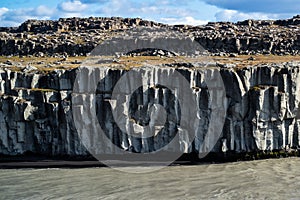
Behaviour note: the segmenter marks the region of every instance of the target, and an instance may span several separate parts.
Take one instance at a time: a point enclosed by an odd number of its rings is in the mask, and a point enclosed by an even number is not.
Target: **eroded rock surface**
[[[131,96],[125,96],[123,105],[129,113],[124,112],[134,123],[132,128],[137,135],[145,132],[144,126],[149,125],[155,132],[154,137],[145,139],[130,136],[120,129],[111,113],[114,106],[111,98],[114,86],[126,70],[106,67],[96,69],[105,76],[99,83],[95,83],[90,79],[79,83],[87,86],[91,84],[97,84],[97,92],[91,96],[87,94],[79,94],[85,101],[96,101],[97,109],[97,117],[101,126],[114,145],[109,146],[102,144],[101,136],[95,135],[93,147],[97,153],[115,153],[115,145],[127,151],[138,152],[149,152],[158,150],[168,143],[176,133],[180,135],[174,146],[168,147],[168,151],[193,152],[205,152],[210,140],[205,140],[209,125],[215,121],[211,117],[212,109],[211,94],[202,75],[208,70],[183,67],[172,67],[165,65],[163,66],[143,69],[148,74],[142,87]],[[224,125],[218,125],[219,129],[223,127],[222,133],[213,149],[214,153],[231,150],[237,152],[249,152],[259,150],[276,150],[299,147],[300,120],[297,118],[300,98],[300,63],[286,63],[284,64],[252,66],[244,69],[228,68],[217,68],[224,82],[226,93],[217,104],[226,110],[226,119]],[[8,155],[22,154],[28,151],[46,155],[87,155],[88,152],[78,134],[78,128],[74,124],[73,116],[72,97],[77,94],[73,92],[74,83],[78,69],[68,70],[55,70],[46,74],[32,70],[25,73],[6,69],[0,71],[0,131],[0,153]],[[194,133],[196,138],[190,138],[180,126],[181,113],[179,105],[176,101],[176,95],[156,83],[157,76],[164,73],[172,74],[176,70],[186,77],[193,92],[193,97],[197,105],[195,112],[196,116]],[[159,118],[151,108],[161,113],[159,109],[165,109],[167,114],[166,123],[158,123],[154,121]],[[152,107],[155,100],[161,103],[162,107]],[[88,126],[89,121],[82,121],[82,129]],[[93,104],[82,104],[83,107],[78,109],[85,109]],[[191,147],[187,146],[191,139],[195,139]],[[92,68],[86,68],[86,73],[91,73]],[[82,116],[83,119],[89,119],[89,116]],[[125,83],[124,87],[129,87]],[[136,80],[127,80],[131,82]]]
[[[50,156],[82,156],[89,155],[91,148],[94,153],[114,154],[120,149],[130,152],[153,152],[166,147],[164,151],[187,153],[193,152],[202,153],[210,151],[221,153],[229,151],[238,152],[268,151],[294,148],[298,149],[300,138],[299,108],[300,94],[300,62],[284,62],[288,60],[298,60],[300,50],[299,33],[300,17],[296,15],[293,19],[272,21],[260,21],[248,20],[236,23],[218,22],[196,27],[183,25],[171,26],[139,19],[107,18],[91,18],[85,19],[75,18],[61,19],[57,21],[48,21],[30,20],[15,28],[0,28],[0,114],[0,153],[7,155],[21,155],[27,152]],[[107,48],[99,48],[102,52],[109,53],[108,49],[115,53],[115,48],[111,48],[111,43],[101,42],[120,33],[127,34],[124,30],[135,27],[146,27],[148,31],[144,31],[141,38],[147,47],[140,48],[133,37],[119,37],[130,47],[129,51],[123,51],[126,46],[116,42],[111,42],[125,55],[119,54],[113,58],[106,57],[100,68],[83,68],[87,76],[79,82],[75,81],[79,71],[78,65],[100,42]],[[188,96],[196,105],[192,112],[184,112],[182,107],[192,105],[179,105],[178,95],[159,83],[159,77],[164,74],[170,75],[170,80],[175,71],[183,75],[188,83],[193,97]],[[142,69],[145,76],[140,87],[132,95],[124,94],[118,98],[112,99],[113,90],[119,79],[130,71],[140,70],[144,63],[143,56],[152,61],[152,65]],[[217,65],[204,68],[196,68],[190,60],[194,59],[195,49],[190,46],[185,46],[183,42],[177,44],[179,32],[190,40],[202,45],[204,49],[218,61]],[[96,128],[90,125],[96,120],[106,134],[95,134],[82,140],[82,133],[91,133]],[[208,80],[204,78],[207,73],[219,73],[224,83],[225,92],[222,93],[222,87],[214,82],[213,76]],[[126,91],[139,80],[134,78],[121,85],[121,90]],[[74,92],[74,86],[91,88],[98,87],[94,92]],[[221,108],[226,111],[224,123],[217,118],[225,114],[216,115],[216,111]],[[223,132],[216,139],[208,133],[216,128]],[[79,125],[74,123],[74,110],[83,120]],[[102,76],[101,82],[95,82],[95,77],[89,77],[97,69],[97,74]],[[122,110],[119,116],[113,116],[112,111],[117,107]],[[91,119],[92,113],[83,112],[90,109],[96,111],[96,119]],[[156,41],[163,48],[151,47],[151,41]],[[180,61],[177,57],[186,58],[187,51],[192,54],[186,61]],[[262,64],[275,62],[275,55],[286,55],[273,64]],[[192,126],[191,131],[182,126],[183,122]],[[189,115],[194,115],[196,119],[183,121]],[[176,50],[164,49],[169,45]],[[211,81],[212,88],[208,87],[207,81]],[[212,102],[213,97],[218,97],[216,102]],[[241,56],[240,54],[251,54],[252,56]],[[260,54],[274,54],[265,57]],[[105,142],[104,137],[109,139],[110,143]],[[156,31],[162,27],[164,32]],[[183,54],[176,54],[178,49]],[[117,104],[116,100],[123,101]]]
[[[11,55],[34,55],[39,56],[48,55],[65,54],[71,56],[86,55],[104,40],[110,36],[128,29],[139,27],[158,28],[165,28],[179,31],[187,35],[193,36],[201,45],[213,55],[229,55],[233,53],[250,55],[263,54],[290,55],[296,55],[300,54],[300,37],[299,33],[300,23],[300,16],[299,15],[290,19],[273,21],[271,20],[248,20],[236,23],[224,22],[212,22],[205,25],[198,26],[176,25],[173,26],[135,18],[119,18],[115,17],[109,18],[94,17],[88,18],[63,18],[56,21],[46,20],[29,20],[15,28],[0,28],[0,55],[10,56]]]

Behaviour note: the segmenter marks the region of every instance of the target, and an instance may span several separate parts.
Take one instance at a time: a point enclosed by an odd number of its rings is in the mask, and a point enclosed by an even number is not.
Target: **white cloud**
[[[92,16],[84,13],[78,12],[61,12],[57,14],[59,17],[60,18],[66,18],[79,17],[81,18],[88,17]]]
[[[35,10],[34,14],[38,16],[49,16],[53,15],[56,11],[56,9],[52,9],[46,6],[42,5],[38,6]]]
[[[217,21],[229,21],[233,22],[240,21],[248,19],[262,19],[266,20],[271,19],[275,19],[279,17],[279,16],[275,14],[257,13],[258,12],[252,13],[245,13],[234,10],[225,10],[218,12],[215,16]]]
[[[285,14],[289,13],[292,14],[299,13],[300,7],[299,0],[200,0],[205,2],[208,4],[217,6],[217,7],[229,10],[235,10],[240,11],[246,13],[272,13]]]
[[[110,0],[81,0],[82,3],[90,4],[101,3],[105,3],[109,1]]]
[[[178,2],[180,0],[161,0],[160,4],[157,0],[149,1],[127,0],[110,0],[110,2],[100,7],[99,11],[102,15],[109,16],[137,17],[138,16],[145,19],[151,19],[158,20],[161,18],[176,18],[192,16],[197,16],[198,11],[188,7],[174,6],[174,2]]]
[[[56,7],[53,8],[43,5],[33,8],[10,9],[4,8],[0,8],[0,26],[18,26],[25,21],[29,19],[35,19],[44,20],[53,19],[57,19],[61,17],[87,17],[91,15],[86,13],[85,10],[89,6],[86,4],[84,4],[77,0],[73,1],[68,0],[63,2]]]
[[[35,19],[44,20],[53,19],[57,19],[61,17],[87,17],[92,15],[86,11],[85,13],[85,9],[88,8],[88,4],[84,4],[77,0],[73,1],[67,0],[69,1],[65,1],[53,8],[43,5],[33,8],[10,9],[4,8],[0,8],[0,27],[3,26],[18,26],[25,21],[29,19]]]
[[[9,11],[9,9],[4,7],[0,8],[0,16],[1,16],[7,12]]]
[[[82,1],[76,0],[72,1],[68,0],[70,1],[66,1],[59,4],[57,8],[62,11],[65,12],[78,13],[83,11],[87,9],[88,7],[89,6],[80,2]]]
[[[18,9],[1,9],[0,7],[0,26],[18,26],[25,21],[29,19],[39,19],[43,20],[50,19],[56,14],[56,9],[52,9],[42,5],[36,8]]]
[[[33,8],[14,9],[7,11],[0,8],[0,15],[1,11],[4,13],[2,17],[0,16],[0,26],[16,26],[29,19],[57,19],[61,17],[78,17],[103,16],[140,17],[140,18],[172,24],[188,24],[197,25],[205,23],[207,22],[199,19],[197,16],[199,16],[198,8],[188,6],[192,1],[182,0],[153,0],[149,1],[129,0],[59,0],[62,2],[53,7],[47,7],[43,5]]]
[[[202,25],[208,23],[208,21],[204,20],[199,20],[194,18],[190,16],[186,16],[188,17],[176,18],[161,18],[160,21],[167,24],[173,25],[177,25],[184,24],[197,26],[195,25]]]
[[[241,0],[241,1],[253,6],[248,8],[245,4],[238,3],[239,0],[155,0],[144,1],[136,0],[56,0],[60,2],[56,6],[50,7],[43,5],[33,8],[27,8],[9,9],[4,7],[0,8],[0,26],[15,26],[29,19],[57,19],[61,17],[77,17],[104,16],[139,17],[145,19],[171,24],[181,24],[198,25],[205,24],[209,21],[239,21],[251,18],[254,19],[274,19],[291,17],[290,14],[275,13],[271,14],[273,9],[266,9],[265,2],[270,0],[262,0],[262,3],[265,7],[264,11],[255,11],[256,7],[260,7],[260,3],[256,5],[248,0]],[[297,0],[286,0],[287,4],[291,4],[290,2]],[[236,6],[238,8],[228,8]],[[253,0],[257,2],[261,0]],[[282,5],[284,7],[288,6]]]

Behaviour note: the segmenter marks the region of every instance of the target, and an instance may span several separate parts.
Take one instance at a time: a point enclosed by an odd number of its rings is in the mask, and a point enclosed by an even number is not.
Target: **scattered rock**
[[[83,63],[77,60],[73,61],[72,60],[71,64],[80,64]]]
[[[8,60],[3,64],[9,65],[13,65],[12,61]]]
[[[22,71],[26,73],[34,71],[38,70],[37,69],[36,67],[29,65],[25,67]]]
[[[252,61],[257,60],[252,56],[247,59],[247,60]]]
[[[152,56],[169,57],[173,57],[177,55],[176,53],[170,52],[166,50],[150,48],[146,48],[144,49],[138,49],[127,53],[126,55],[131,56]]]
[[[271,20],[246,20],[238,23],[224,22],[219,22],[209,23],[203,26],[194,26],[180,25],[172,26],[140,19],[120,18],[104,18],[100,17],[84,18],[62,18],[57,21],[45,20],[29,20],[25,22],[17,28],[1,28],[0,41],[0,55],[34,55],[38,57],[42,57],[46,55],[57,57],[64,55],[75,56],[86,55],[92,51],[102,41],[109,37],[111,33],[136,27],[160,27],[182,32],[191,36],[213,55],[220,53],[220,55],[227,54],[231,55],[238,54],[252,55],[259,54],[270,54],[283,55],[285,54],[296,55],[300,54],[300,38],[299,34],[300,22],[299,16],[296,16],[291,19],[273,21]],[[157,52],[158,55],[165,56],[163,52]],[[156,36],[149,34],[149,40]]]

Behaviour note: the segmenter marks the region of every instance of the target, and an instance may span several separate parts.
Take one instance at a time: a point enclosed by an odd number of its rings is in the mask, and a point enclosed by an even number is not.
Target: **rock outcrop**
[[[252,66],[243,69],[227,68],[218,68],[225,85],[226,93],[219,103],[226,111],[226,116],[222,134],[218,139],[212,152],[232,151],[239,152],[250,152],[260,150],[278,150],[287,148],[298,148],[300,140],[300,122],[298,113],[300,98],[300,63],[284,63],[286,64]],[[71,155],[76,156],[89,154],[78,134],[73,118],[72,107],[73,86],[78,69],[68,70],[55,70],[46,74],[38,72],[33,69],[25,72],[12,71],[8,69],[0,71],[0,131],[0,153],[7,155],[16,155],[28,152],[51,156]],[[97,107],[97,117],[102,128],[114,145],[127,151],[136,152],[149,152],[156,151],[169,142],[179,130],[180,109],[176,103],[176,98],[167,89],[156,84],[157,76],[164,73],[171,74],[175,70],[184,75],[190,84],[196,103],[197,125],[194,130],[195,137],[191,147],[185,146],[192,139],[185,136],[179,137],[175,147],[169,149],[169,151],[178,151],[183,153],[192,152],[202,153],[206,151],[209,141],[204,139],[207,133],[209,125],[215,121],[211,119],[212,107],[210,93],[203,79],[203,70],[196,70],[185,66],[176,68],[165,65],[163,66],[144,69],[149,81],[145,81],[144,88],[138,89],[131,98],[126,98],[129,114],[136,125],[136,132],[141,131],[143,126],[150,123],[149,114],[153,99],[157,98],[170,116],[167,116],[167,122],[153,127],[161,131],[151,138],[145,139],[131,137],[120,129],[111,113],[112,105],[109,100],[111,99],[114,86],[122,75],[126,74],[127,70],[105,67],[99,69],[101,73],[105,74],[105,78],[98,85],[96,94],[94,96]],[[114,147],[105,147],[98,138],[98,142],[95,147],[99,153],[114,153]],[[88,127],[88,121],[82,121],[83,127]],[[86,68],[86,73],[90,73],[91,68]],[[87,115],[82,118],[87,119]]]
[[[30,20],[15,28],[0,28],[0,55],[5,56],[19,55],[11,58],[1,57],[0,70],[0,154],[9,155],[23,155],[29,152],[37,155],[56,156],[85,156],[91,153],[106,154],[115,154],[119,148],[127,152],[153,152],[166,147],[165,151],[181,153],[206,153],[210,151],[218,153],[233,152],[247,152],[298,149],[300,140],[299,104],[300,100],[300,62],[285,62],[266,64],[255,56],[237,57],[241,54],[253,54],[300,55],[300,15],[291,19],[272,21],[260,21],[248,20],[236,23],[218,22],[196,27],[181,25],[171,26],[139,19],[107,18],[90,18],[86,19],[72,18],[49,21]],[[178,93],[173,93],[158,81],[162,75],[170,75],[179,72],[188,82],[188,90],[192,90],[192,96],[184,96],[196,104],[191,113],[184,111],[184,105],[178,104]],[[191,61],[203,48],[209,51],[204,54],[218,56],[219,59],[233,57],[232,63],[224,65],[218,62],[215,66],[196,68]],[[82,79],[80,83],[76,82],[81,60],[88,57],[78,57],[94,53],[100,56],[102,52],[109,53],[103,62],[99,62],[100,68],[82,68],[88,78]],[[123,43],[102,41],[134,27],[148,27],[141,36],[142,49],[137,43],[134,36],[125,38],[119,37]],[[142,81],[137,78],[132,78],[119,88],[123,96],[113,99],[113,91],[119,79],[131,71],[142,70],[146,75]],[[87,109],[96,110],[96,120],[104,131],[104,135],[90,135],[91,138],[82,138],[81,133],[91,133],[91,125],[95,120],[90,120],[91,112],[82,112]],[[74,86],[91,88],[96,85],[96,91],[91,95],[87,93],[74,91]],[[139,80],[143,85],[131,95],[125,93]],[[145,57],[155,63],[153,67],[139,68]],[[197,51],[184,40],[187,35],[189,40],[193,37],[199,47]],[[224,82],[225,92],[212,75],[218,73]],[[88,77],[95,71],[103,76],[101,82],[93,82],[95,77]],[[215,128],[219,129],[221,134],[216,139],[208,132]],[[75,124],[74,110],[81,118],[81,125]],[[182,123],[186,123],[194,127],[191,131],[181,127]],[[120,110],[119,115],[114,116],[112,112],[117,106]],[[98,48],[99,52],[91,51],[102,42],[104,48]],[[116,49],[123,53],[111,58]],[[174,42],[179,34],[183,35],[179,43]],[[150,137],[140,137],[149,132],[155,133]],[[196,116],[193,120],[183,120],[190,115]],[[111,143],[106,143],[102,137],[108,138]],[[156,40],[157,46],[151,46],[151,42]],[[217,118],[224,115],[224,123]],[[117,98],[122,104],[113,104]],[[208,81],[205,77],[207,73],[211,75]],[[226,112],[215,113],[220,108]],[[164,32],[155,31],[164,27]],[[213,103],[213,97],[217,97],[217,102]],[[135,136],[126,134],[130,130]],[[180,83],[176,78],[171,81]],[[206,81],[212,82],[210,87]],[[184,61],[176,60],[183,57]],[[285,56],[279,56],[283,61]],[[124,119],[125,114],[130,118]],[[292,60],[297,56],[290,56]],[[161,59],[156,61],[153,57]]]
[[[299,36],[300,19],[299,14],[291,19],[274,21],[268,20],[248,20],[236,23],[222,22],[211,23],[201,26],[194,26],[178,25],[172,26],[136,18],[119,18],[115,17],[109,18],[99,18],[95,17],[87,18],[64,18],[56,21],[46,20],[30,20],[15,28],[0,28],[0,55],[10,56],[11,55],[46,55],[67,54],[71,56],[82,55],[86,55],[99,44],[108,37],[120,31],[136,27],[156,27],[167,28],[171,30],[177,30],[185,34],[192,36],[207,50],[213,55],[226,55],[231,53],[244,54],[257,54],[296,55],[300,54],[300,34]]]

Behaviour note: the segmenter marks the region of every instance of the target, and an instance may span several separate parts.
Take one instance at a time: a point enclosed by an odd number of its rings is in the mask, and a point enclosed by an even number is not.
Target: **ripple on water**
[[[286,159],[275,159],[245,162],[206,165],[184,166],[177,166],[167,167],[151,173],[137,174],[131,174],[107,168],[64,169],[0,170],[0,196],[4,199],[34,199],[57,198],[61,197],[68,198],[101,199],[192,199],[260,199],[264,198],[269,199],[297,199],[300,195],[300,158],[288,158]]]

